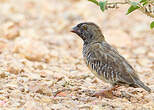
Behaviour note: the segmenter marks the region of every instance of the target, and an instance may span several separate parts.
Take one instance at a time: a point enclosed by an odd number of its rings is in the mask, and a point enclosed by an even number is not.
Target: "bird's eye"
[[[87,26],[85,25],[84,25],[81,27],[85,30],[87,30]]]

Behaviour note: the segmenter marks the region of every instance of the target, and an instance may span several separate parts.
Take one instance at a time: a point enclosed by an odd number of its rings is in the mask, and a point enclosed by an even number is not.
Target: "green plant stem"
[[[111,5],[112,5],[116,7],[118,7],[116,6],[120,4],[121,5],[126,4],[131,5],[131,1],[130,0],[126,0],[123,2],[119,2],[107,3],[108,6],[109,4],[108,8],[115,8],[110,6]],[[149,13],[151,12],[146,11],[146,8],[142,6],[141,5],[139,2],[139,8],[140,6],[139,11],[140,11],[150,17],[154,18],[154,13]],[[149,1],[152,3],[153,3],[153,1]]]

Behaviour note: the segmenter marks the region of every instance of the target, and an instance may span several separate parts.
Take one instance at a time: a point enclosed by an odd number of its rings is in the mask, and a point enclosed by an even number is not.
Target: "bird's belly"
[[[85,62],[87,63],[86,64],[91,71],[95,76],[101,80],[102,80],[107,83],[113,84],[116,83],[117,79],[116,76],[117,78],[117,73],[116,73],[109,68],[107,67],[110,67],[106,64],[97,66],[99,65],[96,63],[94,63],[90,62],[92,63],[88,62],[90,63],[86,62],[88,61],[87,59]]]
[[[97,74],[99,73],[95,71],[97,70],[95,70],[89,65],[87,65],[88,67],[91,71],[98,79],[102,80],[107,83],[114,83],[108,79],[105,78],[103,74]],[[107,72],[107,74],[108,74],[108,73]]]
[[[95,71],[91,69],[90,69],[95,76],[99,79],[104,81],[105,82],[109,83],[109,81],[104,78],[104,76],[99,74]]]

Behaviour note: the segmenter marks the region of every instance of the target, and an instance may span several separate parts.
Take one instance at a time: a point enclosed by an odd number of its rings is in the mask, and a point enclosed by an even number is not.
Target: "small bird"
[[[76,33],[83,41],[84,42],[83,47],[83,55],[85,63],[95,76],[104,81],[111,84],[112,85],[112,89],[111,90],[117,85],[121,85],[125,84],[133,87],[140,87],[144,89],[149,92],[151,92],[151,89],[145,85],[144,84],[139,78],[132,66],[127,62],[125,58],[120,55],[117,50],[110,45],[106,42],[104,37],[99,27],[95,24],[91,22],[83,22],[74,27],[71,32]]]

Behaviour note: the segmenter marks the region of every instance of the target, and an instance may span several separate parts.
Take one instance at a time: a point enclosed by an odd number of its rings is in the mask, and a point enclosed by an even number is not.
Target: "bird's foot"
[[[99,97],[112,98],[114,97],[113,91],[114,91],[120,86],[116,86],[114,87],[109,89],[103,90],[99,92],[97,92],[92,96]]]
[[[97,92],[93,95],[96,97],[100,97],[111,98],[113,97],[113,94],[111,90],[103,90],[99,92]]]

